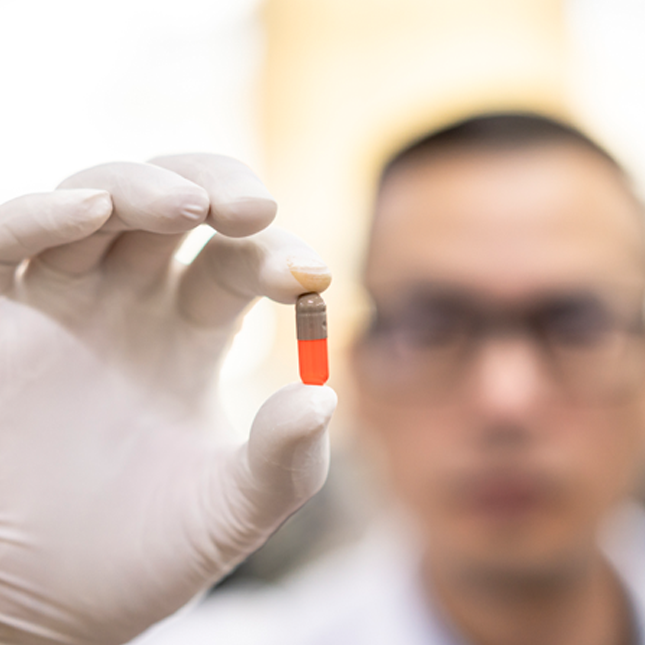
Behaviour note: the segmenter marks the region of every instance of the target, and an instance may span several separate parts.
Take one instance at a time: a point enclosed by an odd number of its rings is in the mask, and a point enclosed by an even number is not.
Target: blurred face
[[[393,487],[421,524],[434,561],[472,573],[486,575],[546,575],[575,566],[593,551],[594,535],[602,518],[632,487],[643,454],[644,412],[642,304],[644,287],[643,244],[639,210],[616,171],[599,156],[576,146],[549,145],[508,152],[461,151],[410,162],[392,171],[379,196],[365,282],[377,309],[375,324],[355,353],[361,411],[367,426],[384,449]]]

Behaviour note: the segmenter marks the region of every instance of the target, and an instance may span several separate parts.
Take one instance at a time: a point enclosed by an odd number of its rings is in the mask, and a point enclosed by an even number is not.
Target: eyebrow
[[[416,302],[431,304],[433,300],[444,299],[448,302],[461,303],[476,303],[482,306],[495,306],[514,305],[520,308],[529,308],[537,304],[551,304],[561,301],[576,299],[612,300],[616,292],[615,285],[609,284],[574,283],[534,289],[518,297],[500,298],[494,294],[483,292],[475,287],[454,282],[442,281],[423,281],[409,284],[397,292],[395,298],[379,299],[372,291],[368,292],[376,307],[384,313],[408,306]],[[639,288],[639,296],[643,297],[643,290]]]

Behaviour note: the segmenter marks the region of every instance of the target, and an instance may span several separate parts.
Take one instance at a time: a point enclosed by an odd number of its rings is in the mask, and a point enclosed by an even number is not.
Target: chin
[[[493,587],[512,589],[519,587],[540,588],[563,584],[584,572],[594,553],[593,549],[585,550],[568,545],[550,546],[531,540],[508,543],[504,546],[498,544],[487,544],[483,540],[469,548],[464,548],[461,553],[454,552],[450,560],[461,577],[471,582]]]
[[[581,526],[562,521],[562,517],[546,513],[529,513],[522,517],[496,516],[468,513],[459,513],[450,517],[434,518],[433,527],[426,525],[428,554],[435,567],[457,573],[462,577],[488,584],[494,583],[505,586],[528,585],[550,585],[568,580],[580,574],[597,555],[598,551],[594,533],[585,531]]]

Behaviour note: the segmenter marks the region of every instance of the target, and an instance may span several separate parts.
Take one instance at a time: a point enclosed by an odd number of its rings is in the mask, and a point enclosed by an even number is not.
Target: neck
[[[598,552],[591,559],[586,568],[566,576],[536,577],[469,576],[429,561],[426,567],[426,579],[428,587],[451,623],[474,645],[545,645],[627,645],[633,641],[631,617],[627,600],[613,571]]]

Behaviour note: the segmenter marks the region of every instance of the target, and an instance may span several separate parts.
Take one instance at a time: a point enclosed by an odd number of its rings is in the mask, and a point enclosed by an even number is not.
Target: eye
[[[473,325],[472,317],[464,307],[459,303],[446,298],[436,298],[415,303],[400,312],[396,323],[393,328],[393,335],[397,342],[410,346],[422,348],[444,348],[455,344],[463,339]]]
[[[605,304],[591,296],[572,296],[572,297],[556,301],[548,305],[536,316],[538,325],[543,334],[553,342],[563,345],[582,346],[596,345],[602,343],[615,328],[615,317]]]

